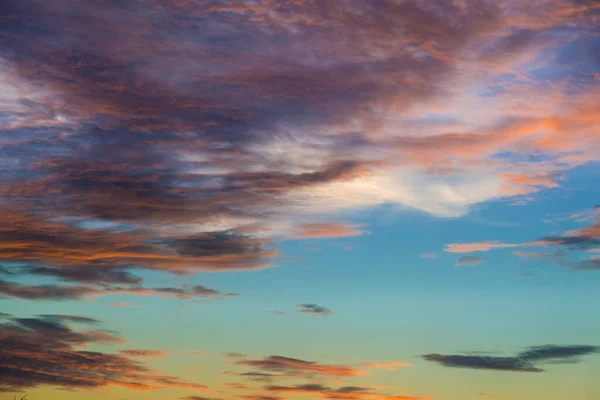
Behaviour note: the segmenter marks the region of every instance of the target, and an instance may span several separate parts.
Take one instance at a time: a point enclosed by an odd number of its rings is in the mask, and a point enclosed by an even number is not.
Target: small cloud
[[[299,376],[309,376],[313,374],[343,377],[356,376],[362,374],[359,370],[351,366],[345,365],[333,365],[321,364],[316,362],[274,355],[261,359],[241,359],[234,364],[249,366],[261,370],[273,372],[281,372]]]
[[[246,373],[235,374],[241,377],[244,377],[251,380],[258,381],[270,381],[275,377],[281,376],[279,375],[266,373],[256,372],[244,372]]]
[[[492,399],[499,399],[502,397],[500,396],[484,392],[479,392],[475,394],[480,397],[484,397]]]
[[[144,350],[132,349],[130,350],[123,350],[119,352],[119,354],[131,357],[157,358],[167,357],[172,353],[168,351],[156,350]]]
[[[523,244],[504,243],[497,241],[485,241],[487,242],[465,243],[461,243],[449,244],[445,245],[444,251],[454,253],[470,253],[479,251],[480,252],[484,252],[495,249],[506,248],[513,248],[522,246]]]
[[[217,398],[213,398],[198,396],[184,396],[186,397],[181,397],[178,399],[185,400],[222,400]]]
[[[136,307],[130,304],[131,303],[121,302],[112,302],[107,304],[114,307],[129,308],[134,308]]]
[[[38,315],[38,317],[43,318],[57,320],[57,321],[72,322],[87,324],[96,324],[101,322],[96,319],[85,317],[72,315],[56,314],[52,314],[50,315]]]
[[[278,396],[274,396],[256,395],[246,395],[242,397],[249,399],[250,400],[284,400],[284,398]]]
[[[234,352],[229,352],[231,353],[226,353],[223,355],[227,358],[231,358],[236,359],[243,358],[244,356],[243,354]]]
[[[327,238],[346,237],[359,236],[368,232],[358,229],[361,227],[359,226],[351,224],[332,222],[319,222],[317,223],[306,223],[299,226],[293,236],[295,239],[316,239]]]
[[[521,258],[532,258],[537,259],[554,258],[558,258],[563,257],[566,255],[564,253],[558,252],[552,252],[530,251],[513,251],[513,255],[514,255]]]
[[[378,368],[390,370],[395,370],[399,367],[411,367],[411,365],[407,363],[403,362],[394,361],[390,362],[378,363],[366,362],[362,363],[359,365],[371,368]]]
[[[297,306],[299,307],[298,312],[304,313],[308,313],[323,316],[329,316],[334,315],[332,311],[324,307],[320,306],[316,304],[301,304]]]
[[[424,259],[434,259],[438,258],[438,254],[434,252],[423,252],[418,254],[420,255],[419,256]]]
[[[476,256],[464,256],[459,258],[455,265],[458,266],[474,266],[479,264],[483,261],[480,257]]]

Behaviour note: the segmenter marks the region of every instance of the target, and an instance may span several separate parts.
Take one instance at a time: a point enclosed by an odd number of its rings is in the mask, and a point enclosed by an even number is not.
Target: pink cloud
[[[325,238],[345,237],[358,236],[365,234],[367,232],[360,230],[358,226],[350,224],[333,222],[317,222],[315,223],[306,223],[297,227],[294,237],[298,239]]]

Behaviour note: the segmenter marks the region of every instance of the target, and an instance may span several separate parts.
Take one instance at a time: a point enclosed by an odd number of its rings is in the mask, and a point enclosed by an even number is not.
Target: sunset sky
[[[24,396],[31,400],[600,400],[600,20],[600,2],[593,0],[1,0],[0,17],[0,400]]]

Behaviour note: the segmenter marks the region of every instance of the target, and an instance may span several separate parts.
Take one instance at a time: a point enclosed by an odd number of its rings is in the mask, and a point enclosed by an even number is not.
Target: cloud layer
[[[500,197],[527,195],[560,185],[563,172],[597,159],[599,130],[596,57],[570,50],[577,42],[598,43],[598,9],[593,2],[574,1],[503,4],[484,0],[462,2],[405,0],[368,2],[347,0],[342,7],[333,2],[296,1],[289,4],[265,0],[232,4],[209,0],[188,3],[141,0],[132,2],[4,0],[0,33],[0,126],[5,138],[0,141],[2,222],[0,226],[0,259],[30,264],[22,273],[53,277],[61,281],[112,285],[139,284],[142,278],[131,271],[149,269],[173,273],[254,270],[275,266],[278,255],[276,240],[356,236],[365,233],[362,226],[343,221],[348,212],[388,204],[446,217],[464,215],[473,204]],[[557,78],[549,84],[540,74],[544,65],[552,64]],[[568,64],[561,58],[564,51],[571,55]],[[530,161],[530,154],[544,154],[535,161]],[[536,100],[536,108],[520,104]]]

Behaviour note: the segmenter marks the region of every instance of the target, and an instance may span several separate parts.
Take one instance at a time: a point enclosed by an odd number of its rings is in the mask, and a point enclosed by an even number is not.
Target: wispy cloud
[[[423,253],[419,253],[419,256],[424,259],[436,259],[438,256],[438,254],[434,252],[421,252]]]
[[[497,241],[487,241],[483,242],[450,244],[446,245],[445,251],[453,253],[463,253],[484,252],[498,249],[535,247],[554,248],[554,251],[533,251],[517,250],[513,251],[513,255],[523,258],[553,259],[562,265],[568,266],[575,270],[598,270],[598,259],[588,254],[600,248],[600,222],[596,221],[590,225],[565,231],[561,236],[547,236],[531,241],[519,243],[504,243]],[[567,258],[571,254],[582,254],[589,258],[581,260],[572,261]],[[463,256],[458,260],[476,260],[481,258],[475,256]],[[594,220],[598,219],[598,214],[596,208],[593,209]],[[589,215],[586,211],[576,215]],[[590,218],[585,218],[582,222],[589,222]]]
[[[481,257],[475,256],[463,256],[459,258],[455,264],[457,266],[474,266],[482,263],[483,261]]]
[[[304,395],[318,395],[328,399],[366,399],[389,400],[426,400],[428,397],[420,396],[416,396],[386,395],[378,393],[376,387],[364,386],[346,386],[335,388],[318,383],[307,383],[293,386],[273,385],[267,386],[263,388],[269,392],[280,393],[286,393]]]
[[[365,233],[364,231],[360,230],[357,226],[349,224],[330,222],[322,222],[320,223],[308,223],[298,226],[297,230],[294,234],[295,238],[303,239],[314,238],[321,238],[344,237],[359,236]]]
[[[485,242],[469,243],[447,244],[445,250],[446,251],[452,253],[463,253],[484,252],[495,249],[508,248],[513,248],[523,246],[520,244],[502,243],[498,241],[487,241]]]
[[[168,357],[172,352],[161,350],[149,350],[132,349],[128,350],[122,350],[118,353],[121,355],[131,357],[153,358],[157,358]]]
[[[31,300],[80,300],[86,297],[99,297],[119,295],[150,296],[179,299],[184,300],[199,298],[208,298],[221,299],[238,295],[234,293],[223,293],[205,287],[200,285],[192,286],[147,288],[136,286],[123,287],[113,286],[106,288],[78,285],[29,285],[6,281],[0,279],[0,294],[11,298]],[[116,303],[121,306],[126,303]]]
[[[302,304],[298,305],[298,312],[311,314],[323,316],[329,316],[333,315],[333,312],[327,308],[316,304]]]
[[[360,370],[351,366],[343,365],[335,365],[321,364],[316,362],[280,356],[271,356],[261,359],[240,359],[234,364],[248,366],[261,370],[288,373],[294,375],[306,376],[315,375],[328,375],[342,377],[356,376],[361,374]]]
[[[396,361],[392,361],[390,362],[377,363],[371,362],[367,362],[361,363],[361,365],[366,367],[373,368],[378,368],[390,370],[395,370],[400,367],[411,367],[411,365],[407,363],[403,362]]]
[[[112,302],[107,304],[111,305],[109,306],[124,308],[131,308],[136,307],[129,303],[121,302]]]

